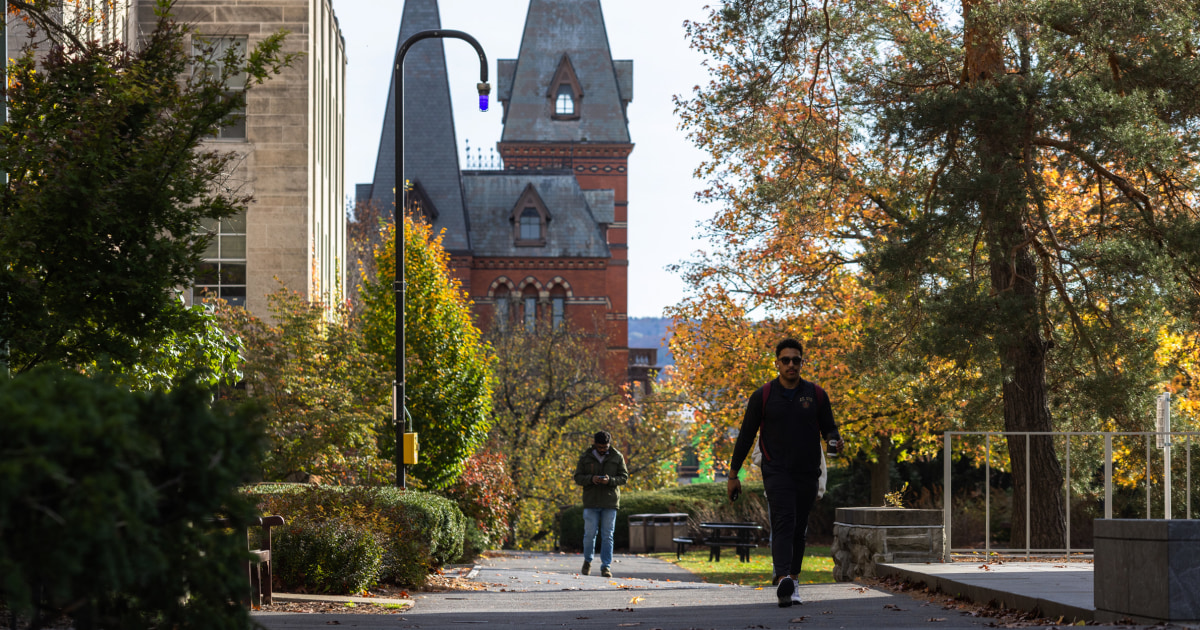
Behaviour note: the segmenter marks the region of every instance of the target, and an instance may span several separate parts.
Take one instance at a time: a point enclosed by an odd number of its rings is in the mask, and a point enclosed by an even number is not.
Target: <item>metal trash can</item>
[[[628,516],[629,532],[629,553],[643,553],[653,548],[653,536],[649,534],[648,530],[651,525],[651,518],[657,515],[653,514],[636,514]]]
[[[666,513],[652,515],[653,529],[653,549],[659,551],[668,551],[676,548],[672,539],[676,537],[686,537],[688,528],[688,515],[684,513]]]

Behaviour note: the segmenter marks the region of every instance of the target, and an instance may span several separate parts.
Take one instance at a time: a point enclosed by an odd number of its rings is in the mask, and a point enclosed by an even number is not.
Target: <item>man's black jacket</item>
[[[828,395],[814,383],[802,379],[790,401],[786,396],[787,392],[776,377],[770,384],[770,393],[765,405],[766,421],[764,426],[763,386],[749,397],[731,463],[731,478],[740,470],[762,425],[763,469],[785,470],[819,474],[823,441],[839,438]]]

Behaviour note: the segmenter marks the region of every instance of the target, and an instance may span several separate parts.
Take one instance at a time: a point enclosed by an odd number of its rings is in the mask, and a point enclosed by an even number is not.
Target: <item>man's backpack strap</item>
[[[825,391],[820,386],[813,383],[815,390],[815,400],[818,406],[819,407],[823,401],[828,402],[828,397]]]

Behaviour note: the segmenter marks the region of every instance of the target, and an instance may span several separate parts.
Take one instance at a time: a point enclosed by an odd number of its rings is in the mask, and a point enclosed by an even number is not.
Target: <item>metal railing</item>
[[[1192,447],[1194,439],[1200,445],[1200,432],[1175,431],[1153,432],[1079,432],[949,431],[944,433],[944,477],[943,504],[946,542],[944,556],[945,562],[950,562],[953,553],[979,553],[979,548],[954,548],[952,544],[952,444],[954,436],[983,436],[985,440],[985,520],[984,552],[1015,554],[1021,552],[1026,556],[1051,553],[1057,554],[1090,553],[1092,548],[1071,548],[1071,436],[1104,437],[1104,518],[1111,519],[1113,506],[1113,437],[1118,436],[1145,436],[1146,448],[1146,519],[1151,518],[1151,482],[1152,438],[1163,438],[1163,473],[1164,519],[1170,519],[1172,514],[1171,451],[1175,437],[1184,438],[1186,457],[1185,510],[1187,519],[1192,519]],[[1066,437],[1065,462],[1065,548],[1035,548],[1031,546],[1030,507],[1031,485],[1030,468],[1031,436]],[[992,548],[991,543],[991,470],[992,437],[1025,436],[1024,453],[1025,473],[1024,548]]]

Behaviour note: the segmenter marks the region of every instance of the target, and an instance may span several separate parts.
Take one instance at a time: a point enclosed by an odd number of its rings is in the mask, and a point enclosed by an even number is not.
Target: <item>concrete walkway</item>
[[[1001,607],[1027,611],[1035,611],[1041,616],[1055,619],[1062,617],[1067,622],[1096,620],[1093,598],[1093,565],[1089,563],[1006,562],[1000,563],[956,562],[952,563],[888,564],[878,565],[877,570],[881,576],[895,576],[936,588],[949,595],[966,597],[972,602],[983,604],[994,602]]]
[[[986,617],[972,617],[955,607],[943,608],[940,600],[933,602],[850,583],[800,585],[805,605],[779,609],[772,587],[707,584],[672,563],[643,556],[618,554],[613,565],[615,578],[578,575],[580,554],[516,552],[483,560],[471,579],[487,585],[486,591],[416,594],[414,608],[395,615],[254,613],[254,619],[270,630],[294,629],[313,630],[334,625],[362,628],[461,628],[477,624],[502,629],[543,627],[589,629],[596,628],[678,629],[805,628],[872,629],[907,628],[974,629],[988,627],[996,621]],[[1049,593],[1079,587],[1066,572],[1030,571],[1019,573],[1015,568],[999,581],[1012,591]],[[965,563],[964,570],[994,575]],[[959,565],[906,565],[939,569]]]

